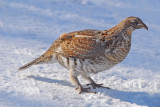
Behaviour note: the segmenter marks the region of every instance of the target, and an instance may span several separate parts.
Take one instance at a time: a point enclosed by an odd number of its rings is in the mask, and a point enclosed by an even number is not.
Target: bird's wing
[[[99,41],[99,34],[102,32],[97,30],[92,30],[86,29],[88,30],[77,31],[69,33],[65,33],[61,35],[59,39],[60,39],[60,48],[58,49],[58,53],[66,57],[77,58],[82,58],[80,59],[87,58],[95,57],[99,54],[103,53],[104,50]]]

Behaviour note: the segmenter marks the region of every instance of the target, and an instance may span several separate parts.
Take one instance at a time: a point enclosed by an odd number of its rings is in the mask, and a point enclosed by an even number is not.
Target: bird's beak
[[[142,22],[142,24],[140,24],[140,28],[144,28],[144,29],[148,30],[148,27],[146,26],[147,25]]]

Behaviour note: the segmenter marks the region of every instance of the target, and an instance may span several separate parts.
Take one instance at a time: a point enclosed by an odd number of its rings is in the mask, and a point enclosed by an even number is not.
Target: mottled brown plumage
[[[22,70],[34,65],[42,63],[51,63],[58,62],[63,66],[69,69],[70,77],[71,81],[78,86],[76,89],[79,89],[79,93],[84,92],[92,92],[87,88],[83,88],[79,82],[78,77],[80,75],[87,79],[87,80],[91,83],[87,85],[92,85],[93,87],[94,88],[99,87],[103,87],[102,84],[97,84],[91,79],[89,75],[92,73],[97,73],[111,68],[115,65],[123,61],[128,54],[131,46],[131,38],[132,32],[136,29],[144,28],[148,30],[147,26],[143,23],[141,19],[137,17],[128,17],[114,27],[108,30],[93,30],[87,29],[85,30],[66,33],[61,34],[60,36],[43,55],[31,62],[19,68],[19,70]]]

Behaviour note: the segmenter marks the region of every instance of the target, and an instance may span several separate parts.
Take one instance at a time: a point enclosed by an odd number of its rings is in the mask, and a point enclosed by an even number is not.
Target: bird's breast
[[[129,37],[124,38],[126,37],[124,37],[118,40],[115,40],[114,43],[113,43],[105,50],[105,54],[108,61],[114,64],[117,64],[121,62],[125,59],[128,54],[130,50],[131,44],[131,38]]]

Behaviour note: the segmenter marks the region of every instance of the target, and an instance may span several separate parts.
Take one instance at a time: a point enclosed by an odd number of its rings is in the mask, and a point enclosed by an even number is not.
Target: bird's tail
[[[17,70],[21,71],[30,67],[33,65],[41,64],[46,62],[46,63],[50,61],[51,57],[45,55],[45,52],[44,54],[32,61],[24,65]]]
[[[17,69],[20,71],[21,71],[30,67],[33,65],[39,64],[41,61],[40,62],[40,57],[39,57],[34,60],[24,65]]]

